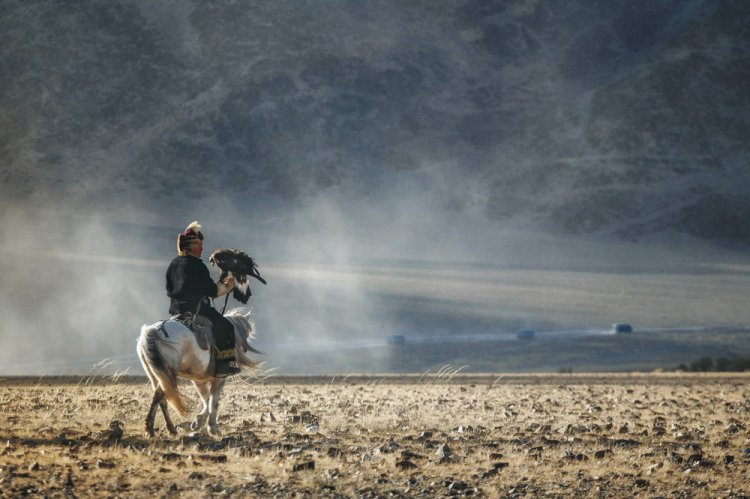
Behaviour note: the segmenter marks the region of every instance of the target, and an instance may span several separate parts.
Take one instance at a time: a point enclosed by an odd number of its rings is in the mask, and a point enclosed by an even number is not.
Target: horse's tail
[[[235,359],[238,366],[247,370],[253,370],[259,367],[263,362],[254,360],[249,356],[249,352],[260,353],[249,344],[248,340],[254,338],[255,327],[254,323],[250,318],[250,313],[243,314],[240,309],[233,309],[225,316],[233,323],[235,338]]]
[[[235,356],[236,362],[239,367],[249,370],[253,370],[259,367],[262,363],[262,361],[256,361],[251,358],[247,353],[243,352],[241,347],[237,346],[235,350]]]
[[[157,346],[158,336],[158,329],[151,326],[143,325],[141,329],[141,333],[138,343],[138,352],[143,368],[147,373],[151,381],[153,389],[159,387],[163,390],[165,398],[174,409],[179,413],[184,416],[189,412],[184,403],[177,388],[177,380],[175,375],[168,367],[163,356]]]

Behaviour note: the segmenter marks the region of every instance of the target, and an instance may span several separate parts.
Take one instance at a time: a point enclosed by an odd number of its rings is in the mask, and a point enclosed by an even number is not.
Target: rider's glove
[[[233,276],[228,276],[224,279],[223,283],[226,287],[227,288],[227,292],[231,291],[234,287],[235,282]]]

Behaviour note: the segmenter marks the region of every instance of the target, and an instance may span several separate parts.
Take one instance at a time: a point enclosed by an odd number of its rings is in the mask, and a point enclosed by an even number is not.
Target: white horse
[[[194,333],[183,324],[176,321],[168,320],[142,326],[137,343],[137,350],[140,361],[150,380],[154,392],[152,402],[145,421],[145,430],[149,436],[154,436],[154,420],[157,406],[161,407],[167,429],[174,436],[177,432],[168,413],[167,402],[183,416],[188,412],[178,391],[177,378],[190,379],[195,386],[203,403],[203,408],[196,416],[190,427],[195,433],[203,430],[207,419],[209,423],[209,433],[214,436],[221,436],[217,423],[218,404],[226,378],[218,378],[209,373],[210,352],[200,348]],[[233,325],[235,337],[235,353],[237,365],[243,369],[252,370],[260,364],[249,357],[246,352],[260,353],[249,345],[248,341],[254,337],[254,326],[250,319],[250,313],[243,314],[240,309],[234,309],[224,315]]]

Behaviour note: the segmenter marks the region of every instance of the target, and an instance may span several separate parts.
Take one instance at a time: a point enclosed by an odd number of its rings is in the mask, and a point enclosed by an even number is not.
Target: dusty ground
[[[750,490],[750,375],[642,375],[452,376],[350,377],[271,379],[261,382],[236,381],[228,385],[221,409],[224,438],[192,437],[185,430],[176,439],[165,434],[160,414],[157,418],[158,438],[146,439],[141,429],[151,391],[144,380],[0,380],[0,496],[222,496],[411,496],[426,497],[458,495],[496,497],[544,496],[669,497],[747,497]],[[191,386],[182,386],[183,392],[196,401]]]

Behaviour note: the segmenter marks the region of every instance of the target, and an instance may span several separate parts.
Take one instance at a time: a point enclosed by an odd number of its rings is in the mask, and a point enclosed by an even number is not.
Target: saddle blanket
[[[206,350],[211,350],[214,346],[214,342],[212,334],[212,324],[210,320],[200,315],[195,316],[191,313],[185,313],[172,316],[169,320],[182,323],[184,325],[194,333],[197,342],[201,349]]]

